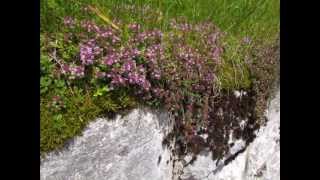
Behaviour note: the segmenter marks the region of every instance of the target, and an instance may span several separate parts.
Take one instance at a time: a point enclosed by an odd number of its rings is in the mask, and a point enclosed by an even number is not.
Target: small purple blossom
[[[135,23],[131,24],[128,25],[129,30],[133,31],[134,32],[138,32],[140,29],[140,25]]]
[[[146,80],[147,81],[144,81],[142,85],[144,89],[144,90],[149,91],[151,86],[150,82]]]
[[[212,73],[209,73],[205,75],[204,80],[205,82],[209,84],[212,83],[215,77],[216,76]]]
[[[87,30],[87,32],[99,32],[100,30],[100,28],[92,21],[84,20],[86,21],[81,21],[81,27]]]
[[[151,74],[152,78],[157,79],[155,80],[159,80],[161,77],[161,73],[159,69],[155,69]]]
[[[70,76],[71,74],[70,78],[72,79],[85,77],[84,76],[84,70],[85,70],[84,66],[81,66],[74,65],[70,66]]]
[[[118,62],[119,58],[117,53],[111,53],[107,55],[104,59],[104,64],[108,65],[109,66],[113,65],[113,64]]]
[[[249,44],[251,43],[251,38],[247,36],[245,37],[244,37],[242,41],[244,42],[242,43]]]
[[[137,71],[142,74],[145,74],[146,70],[142,65],[140,65],[137,67]]]
[[[133,51],[133,56],[135,57],[141,55],[141,53],[136,47]]]
[[[121,86],[125,85],[126,81],[127,80],[120,75],[116,75],[112,77],[111,85],[112,84],[117,86]]]
[[[61,70],[62,74],[68,74],[70,72],[70,68],[69,65],[65,64],[62,64]]]
[[[70,28],[74,28],[75,26],[75,20],[73,18],[69,17],[65,17],[64,20],[64,25]]]
[[[193,111],[193,104],[188,104],[187,106],[187,110],[191,112]]]
[[[166,42],[162,41],[163,35],[161,31],[157,29],[149,30],[143,30],[138,23],[128,24],[129,34],[128,41],[123,39],[121,32],[117,31],[108,25],[103,26],[99,26],[92,21],[82,21],[80,26],[84,29],[79,33],[70,35],[70,41],[76,39],[80,40],[79,48],[79,54],[73,56],[80,62],[69,60],[65,61],[61,68],[61,72],[71,79],[79,79],[83,77],[90,78],[94,80],[101,79],[101,81],[93,81],[97,83],[107,83],[108,87],[113,88],[125,87],[130,89],[142,100],[147,100],[152,99],[164,102],[167,106],[169,110],[176,113],[181,108],[185,108],[189,110],[197,110],[197,106],[193,104],[187,95],[189,92],[195,94],[200,95],[201,99],[205,95],[212,96],[215,79],[215,66],[220,62],[223,51],[219,41],[220,33],[211,23],[193,24],[186,23],[186,21],[179,22],[173,21],[170,28],[174,30],[167,35]],[[189,35],[195,36],[198,40],[189,44]],[[66,17],[65,24],[73,24],[72,20]],[[178,104],[186,101],[189,105]],[[187,93],[181,91],[181,86]]]
[[[218,47],[214,47],[216,48],[213,48],[211,55],[212,59],[213,59],[217,62],[216,63],[220,64],[220,57],[222,52],[222,48]]]
[[[105,77],[106,77],[106,73],[105,72],[101,72],[99,71],[97,72],[96,73],[96,78],[101,79]]]
[[[208,38],[207,43],[210,44],[208,45],[212,47],[216,46],[217,41],[219,34],[219,32],[215,32],[217,33],[210,34]]]
[[[86,43],[80,45],[80,59],[83,65],[90,65],[94,63],[95,56],[101,54],[103,50],[99,47],[97,46],[95,41],[96,40],[92,39]]]
[[[111,40],[112,38],[112,43],[114,44],[120,42],[121,39],[117,36],[112,36]]]
[[[110,66],[116,61],[112,58],[110,57],[105,60],[105,64]]]
[[[97,37],[110,38],[111,38],[116,35],[115,34],[115,33],[112,28],[106,28],[104,29],[99,29],[99,31],[97,33]]]
[[[129,72],[134,69],[136,65],[135,62],[135,61],[130,60],[126,62],[125,62],[123,66],[124,70],[124,71]]]

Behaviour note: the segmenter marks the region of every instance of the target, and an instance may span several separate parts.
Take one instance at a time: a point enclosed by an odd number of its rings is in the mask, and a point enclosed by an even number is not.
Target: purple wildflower
[[[70,77],[71,79],[80,78],[84,77],[84,70],[85,70],[84,66],[81,66],[74,65],[70,66],[70,71],[71,75]]]
[[[100,29],[94,22],[86,20],[87,21],[82,21],[81,23],[81,27],[87,30],[87,32],[99,32],[100,30]]]
[[[64,20],[64,25],[65,25],[70,28],[74,28],[75,24],[75,20],[73,18],[69,17],[65,17]]]
[[[142,85],[144,89],[144,90],[149,91],[149,90],[151,86],[150,82],[146,80],[145,80]]]
[[[212,50],[211,56],[215,61],[216,59],[216,61],[219,65],[220,61],[220,57],[222,52],[222,48],[218,47],[216,47]]]
[[[135,63],[135,62],[130,60],[126,62],[125,62],[123,66],[124,70],[124,71],[129,72],[133,69],[134,69],[136,64]]]
[[[80,45],[80,59],[83,65],[90,65],[94,63],[94,60],[95,56],[101,54],[103,50],[99,47],[97,46],[95,41],[93,38],[86,43]]]
[[[131,24],[128,25],[129,30],[133,31],[134,32],[138,32],[140,29],[140,25],[135,23]]]
[[[242,41],[244,42],[242,43],[249,44],[251,42],[251,38],[247,36],[245,37],[244,37]]]
[[[96,78],[101,79],[105,77],[106,77],[106,73],[105,72],[101,72],[99,71],[97,72],[96,73]]]
[[[211,47],[216,46],[216,42],[218,38],[219,32],[211,34],[210,34],[208,38],[208,43]]]
[[[124,78],[120,75],[115,75],[112,80],[111,83],[112,84],[117,85],[115,86],[125,85],[126,79]]]
[[[151,76],[155,79],[159,80],[161,76],[160,70],[156,69],[151,73]]]
[[[109,66],[113,65],[113,64],[118,62],[119,60],[118,54],[116,53],[110,53],[104,58],[105,60],[104,59],[104,64],[105,64]]]
[[[138,72],[142,74],[144,74],[146,71],[146,69],[141,65],[140,64],[137,68]]]
[[[65,64],[62,64],[61,70],[62,74],[66,74],[70,72],[70,68],[69,65]]]

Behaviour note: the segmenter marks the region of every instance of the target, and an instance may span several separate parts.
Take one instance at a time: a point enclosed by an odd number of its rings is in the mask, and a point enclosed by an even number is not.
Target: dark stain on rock
[[[255,110],[257,94],[252,90],[246,90],[246,94],[244,94],[240,97],[236,97],[233,93],[226,91],[221,92],[222,95],[216,98],[209,98],[210,103],[206,104],[210,110],[208,113],[208,117],[205,123],[201,122],[198,123],[184,124],[182,120],[178,120],[174,127],[174,129],[166,138],[162,143],[169,146],[171,138],[175,138],[175,151],[177,156],[182,157],[189,153],[198,154],[207,147],[213,154],[213,160],[221,159],[228,153],[231,146],[228,142],[231,131],[233,132],[233,139],[243,139],[248,145],[255,137],[254,131],[259,128],[260,125],[257,120],[257,116]],[[206,134],[209,136],[204,140],[199,134]],[[245,120],[244,124],[241,123]]]
[[[159,155],[157,164],[159,165],[161,161],[162,158],[161,155]]]
[[[124,148],[123,146],[123,148],[119,153],[120,156],[124,156],[128,154],[129,153],[128,148],[126,145]]]

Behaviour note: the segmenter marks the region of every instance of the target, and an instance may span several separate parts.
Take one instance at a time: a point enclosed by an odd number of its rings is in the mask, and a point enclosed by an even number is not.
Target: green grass
[[[280,0],[41,0],[41,18],[40,16],[41,26],[40,30],[42,36],[57,34],[61,29],[64,16],[71,16],[79,19],[88,18],[81,9],[86,5],[93,5],[99,7],[106,14],[113,19],[118,19],[125,23],[137,22],[149,28],[157,27],[166,32],[169,23],[172,18],[182,17],[191,22],[208,21],[212,21],[226,34],[223,39],[225,50],[223,63],[218,71],[218,76],[220,83],[222,89],[231,89],[248,88],[252,84],[246,63],[246,59],[257,44],[272,44],[279,34],[280,8]],[[78,92],[68,88],[64,94],[67,102],[67,107],[63,112],[58,114],[50,111],[47,107],[48,101],[56,92],[54,88],[50,93],[41,96],[41,144],[40,148],[41,152],[46,152],[62,146],[65,141],[70,138],[79,133],[84,126],[92,119],[107,112],[115,112],[135,105],[135,101],[129,94],[124,91],[122,95],[116,94],[108,94],[97,99],[92,98],[93,92]],[[253,42],[249,45],[243,45],[241,42],[244,37],[249,37]],[[92,15],[90,17],[98,22],[103,23],[97,16]],[[46,44],[41,44],[41,48],[45,48]],[[40,52],[45,55],[45,50]]]
[[[116,18],[126,23],[134,22],[138,22],[151,28],[156,27],[166,31],[167,26],[172,18],[181,17],[185,18],[189,21],[194,22],[210,20],[214,22],[221,30],[227,33],[225,41],[228,42],[226,46],[226,50],[225,67],[221,68],[226,71],[220,71],[222,88],[239,88],[246,87],[250,84],[248,78],[245,67],[239,63],[244,61],[245,53],[239,50],[241,38],[248,37],[254,42],[259,41],[259,43],[272,43],[277,38],[279,33],[280,9],[280,4],[279,0],[182,0],[124,0],[66,0],[49,0],[47,1],[41,0],[41,32],[57,32],[61,26],[62,19],[66,16],[72,16],[80,19],[85,17],[81,9],[86,5],[93,5],[99,7],[106,14],[112,18]],[[93,19],[102,22],[97,16],[92,16]],[[236,70],[234,64],[238,64]]]
[[[158,26],[165,28],[171,18],[182,16],[193,22],[208,20],[212,21],[223,30],[237,36],[243,36],[247,35],[253,37],[251,38],[259,37],[264,39],[272,36],[279,31],[279,24],[280,4],[279,0],[160,0],[86,0],[49,0],[47,1],[41,0],[41,19],[42,31],[49,31],[53,32],[57,30],[63,17],[66,16],[74,16],[80,18],[84,18],[81,8],[85,5],[91,4],[99,7],[112,17],[114,18],[118,18],[126,22],[135,21],[146,24],[145,13],[152,13],[161,17],[160,23],[156,25],[155,22],[147,25]],[[147,12],[140,11],[136,8],[133,10],[129,10],[129,6],[139,7]],[[146,8],[144,7],[150,7],[150,9]]]

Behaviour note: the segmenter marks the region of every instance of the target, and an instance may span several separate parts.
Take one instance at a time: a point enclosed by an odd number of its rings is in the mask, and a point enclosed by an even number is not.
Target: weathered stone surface
[[[269,106],[266,112],[266,116],[268,119],[266,126],[261,128],[257,133],[257,138],[248,146],[244,152],[237,156],[235,160],[232,161],[227,165],[223,167],[216,166],[216,161],[212,161],[211,154],[207,155],[198,155],[197,160],[192,164],[183,168],[181,176],[182,179],[205,180],[255,180],[259,179],[268,180],[275,180],[280,179],[280,92],[278,91]],[[241,143],[237,143],[241,145],[233,151],[235,152],[242,148]]]
[[[123,118],[118,117],[114,120],[98,119],[90,124],[81,136],[75,138],[68,148],[58,153],[51,153],[42,162],[40,169],[41,179],[46,180],[62,179],[79,180],[148,180],[162,180],[171,179],[172,173],[172,163],[170,160],[170,155],[169,150],[162,146],[163,137],[170,129],[170,123],[167,114],[163,113],[153,113],[149,111],[140,110],[136,109]]]
[[[257,138],[248,146],[244,152],[240,154],[232,161],[228,165],[224,166],[212,160],[212,153],[200,153],[194,163],[184,167],[184,163],[190,161],[192,157],[190,156],[185,157],[185,162],[180,161],[176,161],[173,167],[173,160],[176,159],[166,147],[162,146],[162,141],[164,137],[171,129],[172,125],[166,113],[156,113],[139,109],[134,110],[126,116],[122,118],[118,117],[114,120],[98,119],[90,124],[84,132],[82,136],[76,137],[69,147],[58,153],[52,153],[48,155],[46,159],[42,161],[40,168],[41,179],[46,180],[63,179],[80,180],[173,180],[183,179],[188,180],[250,180],[257,179],[276,180],[280,178],[280,92],[277,92],[266,113],[269,122],[257,132]],[[244,148],[244,142],[240,140],[233,141],[234,145],[230,150],[231,155]]]

